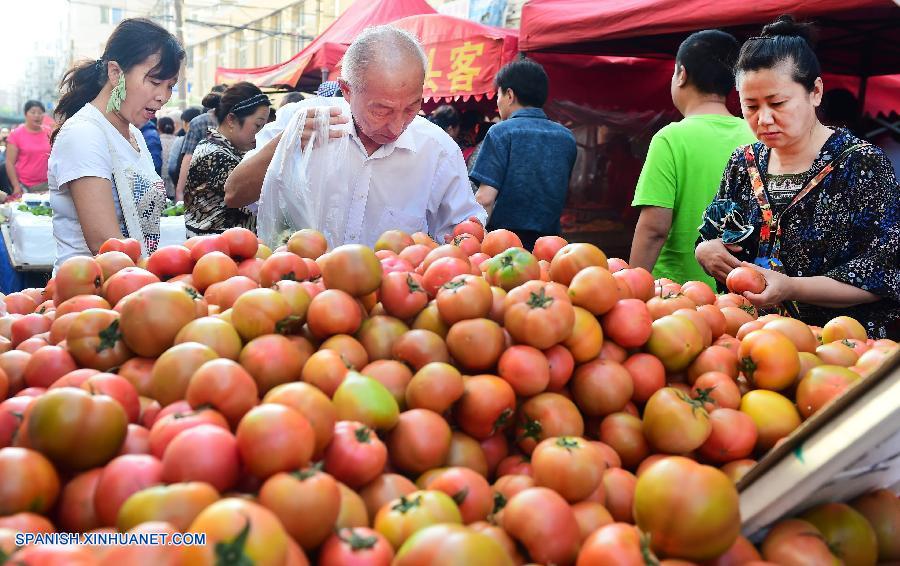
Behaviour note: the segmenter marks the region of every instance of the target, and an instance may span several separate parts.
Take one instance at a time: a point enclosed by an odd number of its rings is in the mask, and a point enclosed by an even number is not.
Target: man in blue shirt
[[[542,108],[548,96],[548,78],[541,65],[527,58],[521,58],[503,67],[496,76],[498,110],[503,121],[489,130],[469,177],[479,186],[475,199],[489,212],[488,230],[505,228],[516,233],[526,249],[531,250],[537,238],[547,235],[557,235],[560,230],[560,218],[567,194],[570,177],[577,153],[575,137],[567,128],[548,119]]]
[[[162,145],[160,136],[156,124],[155,118],[147,122],[140,130],[145,140],[157,173],[161,174],[162,158]]]

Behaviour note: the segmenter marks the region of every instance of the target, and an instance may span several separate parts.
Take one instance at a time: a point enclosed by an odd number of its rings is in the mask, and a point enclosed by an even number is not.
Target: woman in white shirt
[[[149,151],[139,130],[170,98],[184,59],[184,50],[173,35],[153,21],[142,19],[127,19],[120,23],[109,38],[102,57],[95,61],[82,63],[66,73],[63,82],[63,93],[55,112],[62,125],[54,135],[49,165],[50,202],[54,211],[53,230],[57,245],[56,267],[71,256],[96,254],[104,241],[110,238],[131,237],[141,241],[144,254],[153,253],[159,241],[159,219],[166,202],[165,187],[154,167]]]

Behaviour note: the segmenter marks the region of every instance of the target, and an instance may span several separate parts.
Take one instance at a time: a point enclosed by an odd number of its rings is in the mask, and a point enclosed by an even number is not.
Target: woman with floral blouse
[[[228,208],[224,201],[224,184],[230,173],[240,162],[244,154],[255,147],[255,136],[268,121],[270,101],[254,84],[242,82],[229,87],[223,94],[215,111],[219,126],[210,130],[209,135],[196,148],[188,171],[185,190],[185,221],[188,237],[221,233],[232,227],[242,227],[255,231],[256,217],[254,212],[246,208]]]
[[[707,272],[722,282],[731,270],[744,264],[762,271],[768,284],[762,294],[743,293],[758,308],[783,305],[808,324],[820,326],[838,315],[851,316],[861,322],[871,338],[900,337],[900,188],[889,160],[880,149],[860,139],[845,129],[825,127],[815,116],[824,92],[819,63],[809,44],[807,27],[784,15],[744,44],[735,68],[743,115],[759,141],[735,150],[727,166],[717,196],[706,212],[695,256]]]

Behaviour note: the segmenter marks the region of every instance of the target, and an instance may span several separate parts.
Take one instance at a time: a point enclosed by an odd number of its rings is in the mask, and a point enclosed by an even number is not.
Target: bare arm
[[[777,304],[792,300],[828,308],[844,308],[878,301],[880,297],[872,293],[825,276],[799,277],[793,277],[767,269],[763,269],[753,264],[746,262],[742,265],[756,269],[762,273],[766,279],[767,285],[763,293],[757,294],[747,292],[743,295],[756,306],[761,307]]]
[[[259,200],[265,175],[282,135],[281,132],[271,140],[259,151],[244,158],[232,171],[229,175],[224,186],[225,192],[225,204],[229,207],[236,208],[248,205]]]
[[[15,163],[17,159],[19,150],[15,144],[9,143],[7,145],[7,153],[5,161],[5,165],[12,190],[12,195],[21,195],[22,191],[15,169]]]
[[[476,201],[486,209],[489,218],[492,212],[499,191],[495,188],[485,184],[481,184],[476,194]]]
[[[93,254],[97,254],[102,244],[109,238],[122,238],[111,190],[112,186],[109,180],[97,177],[83,177],[69,182],[69,187],[86,243]]]
[[[187,174],[192,158],[192,154],[184,154],[180,170],[178,181],[176,186],[175,197],[176,202],[183,201],[184,199],[184,191],[186,184]]]
[[[667,240],[672,223],[673,210],[668,208],[653,206],[643,206],[637,224],[630,254],[629,265],[634,268],[642,267],[651,273],[657,261],[661,248]]]

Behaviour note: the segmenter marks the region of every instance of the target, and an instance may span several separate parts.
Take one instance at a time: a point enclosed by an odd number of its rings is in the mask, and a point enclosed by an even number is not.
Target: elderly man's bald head
[[[349,47],[343,58],[342,65],[342,78],[352,89],[358,91],[366,88],[371,70],[375,71],[382,81],[386,74],[399,73],[421,75],[423,85],[427,59],[425,53],[418,39],[407,31],[388,25],[369,27],[361,33]]]

